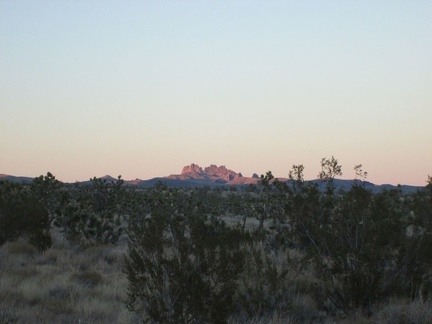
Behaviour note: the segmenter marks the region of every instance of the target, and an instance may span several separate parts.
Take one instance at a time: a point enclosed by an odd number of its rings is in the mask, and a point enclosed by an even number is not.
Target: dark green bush
[[[13,241],[23,236],[28,237],[31,243],[35,245],[40,250],[44,250],[51,246],[52,243],[49,231],[50,226],[49,222],[48,213],[46,209],[27,187],[24,185],[6,182],[0,182],[0,245],[8,241]]]
[[[129,230],[129,250],[125,262],[125,269],[129,282],[129,293],[128,308],[140,314],[144,320],[167,323],[201,323],[205,322],[224,323],[234,310],[238,276],[243,271],[244,255],[240,246],[243,234],[240,230],[227,228],[223,222],[199,213],[199,208],[190,208],[191,201],[183,191],[163,189],[153,191],[148,210],[143,210],[138,214],[131,218]]]
[[[275,312],[289,312],[293,303],[293,289],[286,277],[289,271],[314,273],[315,277],[310,284],[316,292],[314,299],[318,306],[327,312],[342,311],[348,314],[362,307],[369,316],[375,305],[392,297],[429,298],[432,236],[430,191],[424,190],[410,196],[395,190],[372,194],[359,181],[348,191],[336,191],[331,178],[319,185],[296,180],[288,184],[272,181],[269,173],[257,187],[254,193],[247,192],[225,195],[217,191],[172,189],[162,185],[143,194],[140,208],[131,216],[128,230],[129,246],[125,270],[129,280],[129,296],[128,307],[146,319],[158,322],[189,322],[193,320],[204,322],[224,321],[234,312],[243,319],[268,316]],[[229,228],[212,216],[215,210],[220,210],[219,203],[226,211],[243,218],[243,224]],[[244,227],[247,217],[256,217],[259,222],[257,229],[249,233]],[[296,262],[284,257],[294,247],[301,256]],[[236,200],[237,194],[244,194],[243,198]],[[263,225],[270,220],[272,225]]]
[[[251,246],[245,251],[246,257],[244,270],[240,277],[240,286],[238,291],[239,301],[238,299],[239,307],[238,312],[247,318],[270,316],[276,312],[282,313],[288,310],[290,306],[291,291],[286,277],[289,271],[289,264],[283,264],[278,268],[271,256],[258,246]]]
[[[68,239],[73,242],[85,247],[91,246],[97,244],[111,244],[116,243],[123,232],[123,227],[121,223],[123,212],[124,195],[123,184],[123,180],[119,177],[117,181],[109,182],[103,179],[92,178],[90,184],[86,185],[77,185],[70,188],[63,196],[66,199],[62,205],[60,213],[54,224],[62,229]]]
[[[406,236],[406,230],[410,224],[406,202],[398,190],[389,191],[373,194],[360,185],[356,185],[347,192],[334,192],[331,188],[316,196],[317,192],[306,189],[293,194],[290,213],[293,217],[296,239],[305,250],[309,259],[313,261],[317,276],[321,281],[328,297],[337,308],[347,313],[359,307],[363,307],[370,314],[373,305],[392,296],[410,296],[410,289],[417,284],[415,278],[420,276],[422,260],[421,253],[426,235]]]

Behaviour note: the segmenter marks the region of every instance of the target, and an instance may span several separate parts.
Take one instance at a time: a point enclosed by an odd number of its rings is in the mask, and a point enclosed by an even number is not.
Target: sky
[[[51,172],[61,181],[74,182],[108,174],[126,179],[146,179],[180,173],[183,166],[194,163],[204,167],[212,164],[221,165],[247,176],[271,171],[275,176],[286,177],[293,165],[304,164],[305,179],[314,179],[321,170],[321,158],[334,156],[342,167],[343,179],[354,179],[354,165],[362,164],[369,181],[376,183],[424,185],[432,170],[432,1],[235,1],[118,1],[106,0],[48,1],[0,0],[0,173],[32,177]]]

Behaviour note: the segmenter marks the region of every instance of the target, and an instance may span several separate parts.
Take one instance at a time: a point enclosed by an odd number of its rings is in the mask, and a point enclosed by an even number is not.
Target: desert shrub
[[[65,197],[66,201],[54,223],[56,226],[60,227],[70,241],[77,243],[82,246],[86,247],[98,244],[103,244],[116,243],[123,232],[123,228],[121,223],[123,196],[124,191],[122,190],[123,181],[119,176],[118,180],[109,183],[104,179],[92,178],[90,185],[77,185],[69,189]]]
[[[125,263],[125,272],[129,280],[127,305],[129,309],[138,313],[145,320],[168,323],[178,323],[225,322],[234,309],[234,300],[237,288],[237,278],[243,270],[244,256],[241,245],[243,233],[239,230],[226,227],[224,223],[212,217],[196,213],[200,208],[191,208],[191,200],[184,191],[162,188],[153,190],[147,207],[131,218],[128,231],[129,239],[129,248]]]
[[[413,297],[417,297],[423,300],[430,300],[432,295],[432,260],[430,256],[432,255],[432,185],[428,184],[425,189],[418,191],[411,196],[405,197],[405,201],[408,206],[409,212],[407,219],[410,225],[406,230],[407,236],[412,240],[421,240],[421,246],[419,246],[417,253],[418,257],[415,266],[414,278],[415,288]]]
[[[276,265],[274,258],[265,252],[263,248],[256,243],[246,248],[246,255],[244,271],[240,276],[240,286],[238,292],[239,297],[238,302],[240,306],[239,313],[244,313],[245,318],[250,318],[268,316],[276,312],[286,312],[289,308],[292,301],[292,291],[288,285],[287,276],[289,272],[288,264]]]
[[[335,192],[331,184],[321,193],[316,189],[306,187],[292,194],[288,211],[292,217],[295,238],[305,250],[308,259],[312,261],[317,276],[326,292],[327,296],[338,309],[348,313],[352,310],[362,306],[369,315],[372,311],[372,305],[391,296],[409,296],[413,285],[418,285],[416,281],[424,272],[421,255],[425,240],[425,235],[406,236],[406,228],[411,224],[406,216],[409,212],[400,191],[396,190],[373,194],[360,185],[356,185],[349,191]]]
[[[49,172],[45,176],[41,175],[38,177],[34,178],[30,186],[32,193],[46,209],[48,213],[50,225],[58,216],[62,208],[62,204],[66,201],[64,201],[65,190],[64,186],[60,181],[56,179],[54,175]]]
[[[46,250],[52,246],[52,238],[50,234],[49,230],[37,230],[29,235],[29,242],[38,248],[39,251],[43,251]]]
[[[48,214],[46,209],[26,186],[18,184],[6,182],[0,182],[0,245],[8,241],[13,241],[21,237],[26,236],[30,238],[30,242],[36,245],[39,250],[44,250],[51,246],[52,242],[49,232],[49,223]]]
[[[116,243],[123,230],[121,226],[121,207],[124,190],[122,189],[123,181],[120,176],[117,181],[108,182],[104,179],[97,179],[95,176],[89,183],[77,184],[73,186],[64,184],[57,180],[49,171],[46,176],[40,176],[34,179],[31,185],[31,191],[48,212],[50,224],[60,228],[68,240],[84,247],[100,244]],[[48,242],[49,238],[41,233],[35,233],[33,240],[35,242]]]

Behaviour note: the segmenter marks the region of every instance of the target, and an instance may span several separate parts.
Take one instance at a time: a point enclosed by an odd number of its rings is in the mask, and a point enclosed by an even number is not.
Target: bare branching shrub
[[[224,322],[233,310],[238,275],[242,272],[244,256],[240,249],[241,237],[242,233],[238,230],[227,228],[223,222],[197,214],[197,209],[191,208],[183,192],[162,188],[154,191],[146,214],[145,210],[131,218],[129,230],[129,249],[125,269],[129,282],[129,293],[128,307],[139,314],[145,320],[168,323],[217,322]]]
[[[241,306],[240,312],[244,312],[248,318],[267,316],[272,314],[276,311],[283,312],[288,310],[291,305],[293,292],[288,285],[288,281],[287,277],[289,270],[287,263],[280,266],[276,265],[274,258],[270,255],[259,245],[253,246],[243,246],[246,256],[245,270],[240,277],[240,286],[238,291],[239,299],[239,303]]]

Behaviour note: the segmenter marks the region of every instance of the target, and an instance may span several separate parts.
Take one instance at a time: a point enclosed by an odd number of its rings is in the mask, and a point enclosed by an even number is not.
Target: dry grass
[[[253,324],[294,324],[301,323],[289,316],[283,316],[276,312],[273,314],[268,316],[258,317],[253,318],[246,321],[244,320],[231,320],[227,323],[232,324],[248,323]]]
[[[137,317],[126,309],[125,305],[127,280],[121,270],[125,246],[115,247],[111,246],[99,247],[80,251],[61,244],[55,245],[43,253],[39,253],[29,244],[23,241],[5,243],[0,249],[0,323],[135,323],[139,322]]]
[[[412,302],[408,302],[404,300],[395,301],[385,306],[374,315],[371,319],[372,323],[405,324],[409,324],[432,323],[432,302],[424,302],[417,300]]]
[[[57,237],[52,248],[42,253],[23,240],[7,243],[0,247],[0,324],[17,323],[139,323],[140,319],[134,314],[128,311],[125,307],[127,280],[123,271],[123,255],[127,249],[125,241],[115,246],[104,246],[94,247],[83,250],[75,247]],[[432,302],[396,300],[377,306],[372,316],[368,317],[360,310],[347,317],[332,317],[322,310],[323,301],[322,290],[316,283],[316,278],[308,269],[296,268],[303,255],[298,251],[290,250],[285,253],[272,254],[271,257],[279,273],[292,265],[284,283],[285,289],[283,302],[287,305],[274,313],[250,318],[233,316],[228,323],[254,323],[258,324],[271,323],[355,323],[359,324],[374,323],[432,323]],[[267,253],[264,243],[256,246],[263,254]],[[257,224],[254,219],[248,219],[247,224],[254,228]],[[233,217],[231,226],[238,221]]]

